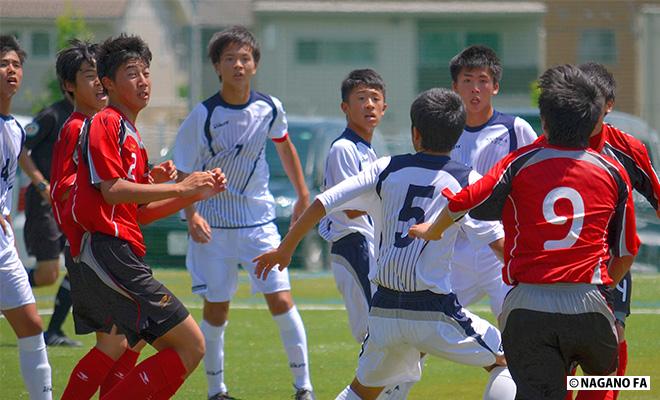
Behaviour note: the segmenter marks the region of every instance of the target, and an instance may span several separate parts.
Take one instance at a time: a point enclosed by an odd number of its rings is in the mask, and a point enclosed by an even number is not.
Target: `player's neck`
[[[100,111],[96,109],[82,104],[78,104],[74,103],[74,112],[76,112],[84,115],[88,117],[93,115]]]
[[[467,113],[466,126],[471,127],[477,127],[486,124],[493,115],[494,113],[494,109],[491,104],[491,106],[479,112],[474,113],[470,112]]]
[[[0,114],[5,116],[9,116],[10,115],[11,107],[11,97],[0,97]]]
[[[433,156],[445,156],[449,157],[450,156],[450,152],[443,152],[433,151],[429,151],[422,149],[421,149],[417,152],[420,153]]]
[[[139,112],[140,111],[133,111],[131,110],[123,104],[119,102],[116,102],[111,99],[108,105],[113,107],[122,113],[124,117],[126,117],[133,126],[135,126],[137,116]]]
[[[248,103],[250,96],[250,87],[249,85],[237,87],[223,83],[220,93],[220,95],[225,102],[231,105],[242,105]]]
[[[349,121],[348,124],[348,128],[350,129],[354,132],[364,140],[369,143],[371,143],[371,142],[375,128],[371,129],[365,129],[358,126],[354,124]]]

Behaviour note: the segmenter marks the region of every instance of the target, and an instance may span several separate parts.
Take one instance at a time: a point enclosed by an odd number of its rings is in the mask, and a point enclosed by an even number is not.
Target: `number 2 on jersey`
[[[567,234],[564,238],[557,240],[548,240],[544,242],[544,250],[551,250],[567,248],[572,247],[577,241],[580,235],[583,225],[584,213],[584,202],[581,196],[575,189],[567,187],[557,187],[549,192],[546,196],[543,202],[543,214],[546,221],[554,225],[565,225],[570,218],[571,225]],[[565,199],[571,202],[573,214],[570,217],[559,215],[555,211],[555,204],[561,199]]]
[[[418,197],[427,198],[432,198],[435,188],[434,186],[420,186],[419,185],[409,185],[404,204],[399,213],[398,220],[405,223],[411,219],[415,219],[415,224],[419,224],[425,221],[425,211],[420,207],[412,206],[413,200]],[[408,246],[414,239],[408,236],[404,236],[402,232],[395,232],[395,241],[394,246],[400,248]]]

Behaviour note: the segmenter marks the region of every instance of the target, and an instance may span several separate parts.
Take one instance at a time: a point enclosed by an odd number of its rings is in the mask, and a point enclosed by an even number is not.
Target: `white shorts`
[[[254,264],[251,260],[261,254],[278,246],[280,242],[280,236],[274,223],[270,223],[259,227],[235,229],[212,229],[211,239],[208,243],[202,244],[195,242],[190,239],[186,258],[186,266],[192,277],[192,292],[200,295],[210,302],[226,302],[231,300],[237,289],[238,279],[238,268],[241,267],[247,271],[251,284],[252,294],[260,292],[266,294],[290,290],[288,270],[280,271],[276,268],[270,271],[268,278],[264,281],[254,276]]]
[[[475,303],[485,296],[489,296],[491,310],[496,318],[501,312],[504,299],[512,287],[503,282],[502,275],[502,263],[495,255],[489,246],[483,246],[477,249],[472,246],[469,241],[457,239],[453,254],[450,278],[452,287],[462,305],[467,306]]]
[[[373,243],[356,231],[334,242],[331,248],[331,267],[337,288],[341,293],[348,315],[351,331],[358,344],[363,341],[367,332],[367,322],[371,298],[376,288],[369,280],[370,273],[374,262],[374,252]]]
[[[380,287],[373,298],[368,324],[369,333],[363,344],[356,375],[361,384],[372,387],[381,387],[404,382],[415,382],[421,379],[420,353],[426,353],[464,364],[485,367],[495,363],[497,355],[502,355],[501,338],[500,332],[491,324],[461,307],[454,294],[444,295],[436,294],[428,291],[408,293],[398,292]]]
[[[14,237],[13,232],[7,223],[7,235],[0,228],[0,310],[8,310],[20,307],[29,304],[35,303],[35,299],[30,286],[27,273],[22,263],[19,258],[14,242]]]

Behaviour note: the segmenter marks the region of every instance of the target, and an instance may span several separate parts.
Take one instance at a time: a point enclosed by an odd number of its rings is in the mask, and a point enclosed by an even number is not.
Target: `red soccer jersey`
[[[80,244],[84,229],[74,221],[71,212],[71,200],[73,196],[72,189],[75,183],[78,160],[78,155],[76,150],[80,133],[85,123],[87,116],[78,112],[73,112],[64,124],[59,133],[53,148],[53,155],[51,165],[51,195],[53,211],[56,221],[69,242],[72,256],[78,256],[80,249]]]
[[[620,164],[591,150],[561,148],[539,141],[511,153],[499,162],[479,181],[467,187],[451,198],[448,207],[455,218],[469,211],[474,218],[487,220],[502,219],[505,231],[505,263],[503,269],[503,277],[506,283],[575,283],[612,284],[607,271],[607,263],[610,249],[615,256],[636,255],[639,245],[635,225],[634,209],[628,176]]]
[[[87,231],[92,233],[97,232],[117,237],[128,242],[135,254],[141,257],[145,255],[146,249],[141,231],[137,222],[138,203],[109,204],[104,200],[99,186],[101,182],[117,178],[148,185],[148,162],[147,153],[137,130],[115,107],[108,106],[94,116],[89,124],[88,132],[81,144],[80,168],[78,168],[72,209],[74,219]]]
[[[641,141],[609,124],[603,124],[603,128],[599,134],[590,138],[589,146],[596,151],[617,159],[622,164],[629,176],[633,188],[645,197],[654,209],[658,211],[658,202],[660,199],[660,182],[652,164],[646,148]]]

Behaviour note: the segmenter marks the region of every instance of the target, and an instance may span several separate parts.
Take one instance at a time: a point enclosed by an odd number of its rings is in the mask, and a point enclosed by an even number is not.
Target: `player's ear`
[[[340,107],[343,113],[346,114],[348,113],[349,107],[348,103],[344,101],[343,100],[340,104]]]
[[[106,76],[104,76],[101,80],[101,82],[103,86],[106,90],[106,92],[109,92],[114,86],[114,82],[110,77]]]
[[[606,102],[605,109],[605,114],[608,114],[613,111],[615,103],[615,100],[609,100]]]
[[[500,86],[498,81],[495,81],[493,85],[493,90],[492,95],[497,95],[499,92]]]

